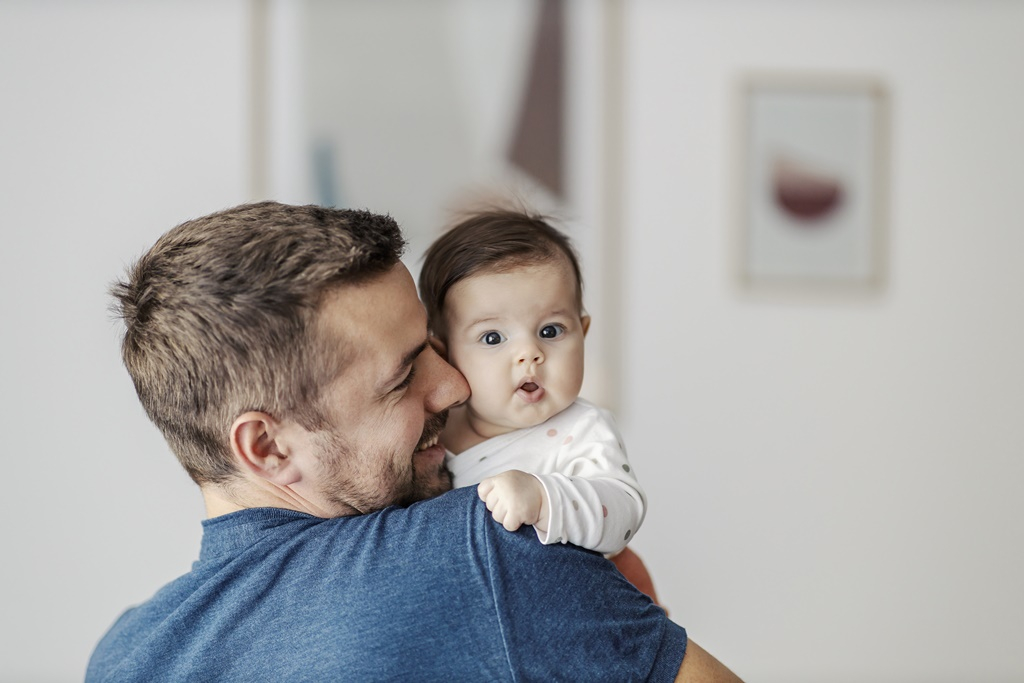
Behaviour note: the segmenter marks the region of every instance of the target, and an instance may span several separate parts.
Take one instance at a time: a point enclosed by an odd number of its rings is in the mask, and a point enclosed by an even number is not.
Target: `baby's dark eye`
[[[492,346],[500,344],[504,340],[501,334],[497,332],[492,331],[486,333],[481,337],[481,341],[486,345],[490,345]]]
[[[563,326],[554,324],[550,324],[543,327],[540,331],[540,337],[544,339],[553,339],[561,335],[565,331]]]

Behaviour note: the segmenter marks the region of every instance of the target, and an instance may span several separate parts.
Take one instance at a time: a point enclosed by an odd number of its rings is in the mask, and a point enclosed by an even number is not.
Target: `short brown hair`
[[[426,309],[432,333],[445,341],[447,336],[444,306],[447,293],[457,283],[480,272],[503,272],[527,265],[565,260],[571,268],[575,280],[577,310],[582,313],[582,275],[577,255],[568,237],[550,225],[546,217],[531,212],[505,209],[493,209],[472,214],[464,218],[436,240],[427,250],[419,278],[420,295]]]
[[[310,430],[325,426],[319,401],[322,388],[341,372],[338,352],[326,353],[326,342],[316,328],[322,297],[341,286],[367,281],[397,265],[406,243],[392,218],[361,211],[262,202],[235,207],[181,224],[163,235],[128,271],[126,280],[113,284],[114,310],[126,323],[121,352],[141,402],[192,479],[198,484],[230,482],[237,473],[229,446],[229,427],[237,416],[249,410],[263,411],[282,419],[294,419]]]

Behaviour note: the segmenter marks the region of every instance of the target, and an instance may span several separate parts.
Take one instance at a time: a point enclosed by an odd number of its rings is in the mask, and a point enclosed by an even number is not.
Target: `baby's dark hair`
[[[544,216],[515,210],[495,209],[475,213],[461,220],[434,242],[427,251],[419,278],[420,295],[428,315],[428,323],[433,334],[447,341],[446,322],[443,315],[446,295],[455,284],[480,272],[506,272],[524,266],[563,261],[570,266],[576,282],[576,308],[582,313],[582,277],[577,254],[568,237],[550,225]]]

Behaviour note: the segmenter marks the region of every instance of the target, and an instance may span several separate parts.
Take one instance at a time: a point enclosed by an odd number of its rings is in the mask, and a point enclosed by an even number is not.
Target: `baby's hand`
[[[527,473],[516,470],[510,470],[482,480],[478,487],[478,495],[492,513],[492,517],[510,531],[514,531],[524,524],[533,525],[542,533],[546,532],[546,528],[548,504],[543,487],[539,480]]]

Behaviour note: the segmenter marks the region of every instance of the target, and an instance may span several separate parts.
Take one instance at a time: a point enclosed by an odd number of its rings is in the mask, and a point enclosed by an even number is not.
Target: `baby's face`
[[[568,263],[558,261],[521,267],[508,272],[485,272],[464,279],[450,289],[445,298],[449,361],[465,375],[472,392],[467,407],[470,422],[479,434],[488,438],[521,428],[537,425],[568,407],[578,396],[583,380],[585,323],[577,307],[575,281]]]

